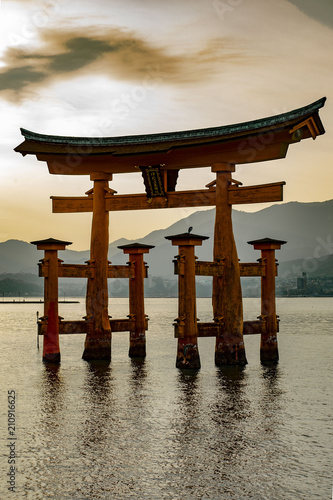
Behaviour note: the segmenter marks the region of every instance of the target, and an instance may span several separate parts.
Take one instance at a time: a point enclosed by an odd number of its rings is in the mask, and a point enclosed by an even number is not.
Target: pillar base
[[[279,359],[278,346],[277,342],[276,337],[275,337],[268,341],[262,342],[261,341],[260,352],[260,359],[261,363],[277,363]]]
[[[145,331],[141,332],[136,332],[130,331],[130,336],[129,357],[132,358],[142,358],[146,357],[146,340]]]
[[[197,370],[201,368],[200,358],[197,344],[180,342],[178,345],[176,364],[176,367],[180,369],[193,369]]]
[[[245,351],[244,344],[224,345],[220,343],[216,348],[215,353],[215,366],[220,367],[226,365],[233,365],[246,366],[247,362]]]
[[[130,345],[129,352],[129,357],[132,358],[142,358],[146,357],[146,344],[144,343],[134,343]]]
[[[109,339],[87,339],[85,343],[85,348],[83,353],[82,358],[87,361],[94,360],[107,360],[107,361],[111,360],[111,338]]]
[[[47,363],[58,364],[60,363],[61,355],[60,357],[60,352],[56,353],[47,353],[43,354],[43,362]]]

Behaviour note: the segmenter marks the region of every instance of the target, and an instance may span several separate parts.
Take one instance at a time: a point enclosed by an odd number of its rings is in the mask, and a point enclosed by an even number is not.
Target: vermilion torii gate
[[[231,215],[232,205],[241,204],[281,201],[284,182],[263,185],[242,187],[240,183],[232,178],[238,164],[246,164],[286,157],[289,145],[311,137],[314,139],[325,132],[318,113],[327,98],[323,98],[307,106],[286,113],[258,120],[226,126],[170,133],[103,138],[75,137],[64,137],[39,134],[20,129],[26,140],[14,150],[24,155],[35,155],[39,161],[47,162],[50,173],[60,175],[89,175],[94,184],[84,197],[52,197],[54,213],[93,212],[90,261],[94,264],[94,278],[88,275],[87,298],[86,306],[89,325],[83,357],[87,359],[109,359],[111,352],[111,334],[108,316],[108,300],[107,283],[108,269],[107,254],[108,248],[109,212],[114,211],[209,206],[216,206],[214,241],[214,263],[223,262],[223,276],[219,275],[213,277],[213,309],[214,321],[220,322],[223,317],[224,329],[224,338],[217,338],[215,358],[216,365],[235,364],[244,365],[246,361],[243,339],[243,318],[239,263],[233,233]],[[207,185],[206,189],[176,192],[177,179],[180,168],[210,167],[216,174],[216,180]],[[146,194],[119,195],[108,186],[114,174],[135,172],[142,171],[146,189]]]

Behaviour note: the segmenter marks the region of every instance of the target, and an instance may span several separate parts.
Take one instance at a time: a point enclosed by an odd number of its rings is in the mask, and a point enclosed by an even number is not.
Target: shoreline
[[[7,300],[5,301],[0,301],[0,304],[40,304],[44,303],[44,300],[39,300],[34,301],[28,300],[20,300],[22,301],[13,300],[9,301]],[[76,303],[80,303],[80,301],[78,300],[63,300],[57,302],[62,304],[66,303],[71,304]]]

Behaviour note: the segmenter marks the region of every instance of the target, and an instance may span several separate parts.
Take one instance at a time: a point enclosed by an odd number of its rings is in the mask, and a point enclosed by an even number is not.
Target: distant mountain
[[[0,243],[0,274],[5,273],[27,273],[38,274],[38,269],[37,265],[39,260],[43,258],[43,252],[38,250],[35,245],[19,240],[12,239]],[[89,260],[90,252],[89,250],[81,251],[74,251],[69,248],[59,252],[59,258],[64,260],[67,263],[73,263],[82,264]],[[116,253],[120,253],[116,245],[123,245],[129,243],[129,240],[123,238],[114,242],[109,245],[109,259]]]
[[[280,263],[292,261],[296,259],[314,259],[333,254],[333,200],[325,202],[311,203],[303,203],[293,202],[272,206],[254,213],[249,213],[233,210],[233,224],[239,259],[244,262],[255,262],[260,256],[260,252],[255,250],[247,242],[257,238],[269,237],[279,239],[288,242],[275,254]],[[165,240],[164,236],[186,232],[191,225],[194,233],[209,236],[209,240],[205,241],[201,247],[196,247],[196,254],[200,260],[212,260],[213,256],[214,225],[215,213],[214,209],[199,211],[186,218],[182,219],[166,229],[152,232],[140,241],[155,246],[145,258],[149,266],[149,275],[154,276],[161,276],[169,279],[173,273],[172,261],[177,252],[177,247],[172,247],[169,241]],[[117,264],[125,261],[120,251],[112,257],[112,263]]]
[[[20,240],[11,239],[4,242],[0,243],[0,273],[31,273],[36,275],[38,274],[37,265],[38,261],[43,258],[43,252],[37,250],[36,246]],[[89,251],[78,252],[76,251],[67,250],[59,253],[59,257],[66,260],[68,263],[73,262],[82,263],[89,258]]]
[[[298,259],[292,261],[284,262],[279,265],[279,277],[281,278],[290,279],[294,278],[301,277],[304,271],[309,277],[333,277],[333,253],[317,259],[316,258]]]
[[[26,295],[35,296],[43,296],[43,284],[41,280],[37,276],[29,274],[23,273],[19,274],[0,274],[0,293],[3,297],[12,296]]]
[[[283,204],[277,204],[254,213],[250,213],[233,210],[233,220],[234,232],[240,261],[247,262],[255,261],[260,257],[260,252],[254,250],[247,242],[254,239],[268,237],[280,239],[288,242],[277,254],[281,270],[291,266],[290,262],[296,259],[304,263],[304,259],[316,259],[333,254],[333,199],[325,202],[305,203],[292,202]],[[196,247],[196,255],[203,260],[213,260],[213,241],[215,210],[211,209],[196,212],[188,217],[180,220],[166,229],[155,230],[139,241],[143,243],[156,246],[144,257],[149,266],[149,276],[154,277],[173,278],[173,267],[172,260],[179,250],[163,237],[170,235],[185,232],[192,225],[194,233],[209,236],[209,240],[205,241],[201,247]],[[0,243],[0,273],[32,273],[37,276],[37,263],[43,256],[43,252],[37,250],[35,246],[19,240],[10,240]],[[114,264],[122,264],[127,262],[128,258],[116,246],[135,242],[123,238],[111,243],[109,247],[109,259]],[[89,259],[89,250],[83,251],[74,251],[69,249],[59,253],[59,257],[67,263],[83,263]],[[325,268],[325,273],[332,273],[332,258],[321,261],[318,271]]]

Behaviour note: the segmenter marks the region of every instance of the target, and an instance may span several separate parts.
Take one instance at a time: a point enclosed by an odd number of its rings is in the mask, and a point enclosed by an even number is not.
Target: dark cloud
[[[306,14],[312,18],[329,27],[333,29],[333,0],[289,0],[289,2],[293,4]]]
[[[29,66],[22,66],[24,67],[13,68],[8,70],[4,73],[0,75],[0,90],[12,90],[17,91],[21,90],[24,86],[40,82],[45,79],[45,74],[42,72],[36,71],[33,67]]]
[[[232,62],[236,63],[244,60],[244,56],[239,53],[227,39],[213,39],[197,52],[178,55],[169,55],[165,47],[159,47],[148,42],[133,33],[123,31],[117,28],[111,29],[102,35],[97,35],[91,28],[85,30],[85,34],[76,30],[63,30],[52,31],[42,34],[39,51],[16,48],[9,48],[3,59],[7,67],[0,72],[0,96],[12,100],[23,99],[29,95],[31,90],[37,90],[41,84],[45,86],[55,81],[68,79],[85,74],[100,74],[115,79],[140,83],[151,69],[158,69],[160,77],[167,84],[181,84],[201,81],[221,70],[223,63]]]
[[[109,51],[109,44],[103,41],[91,39],[83,37],[79,37],[68,40],[64,45],[64,52],[50,56],[38,54],[22,55],[21,59],[44,59],[46,62],[46,68],[49,74],[58,73],[58,72],[65,73],[79,70],[94,62],[96,58]]]

